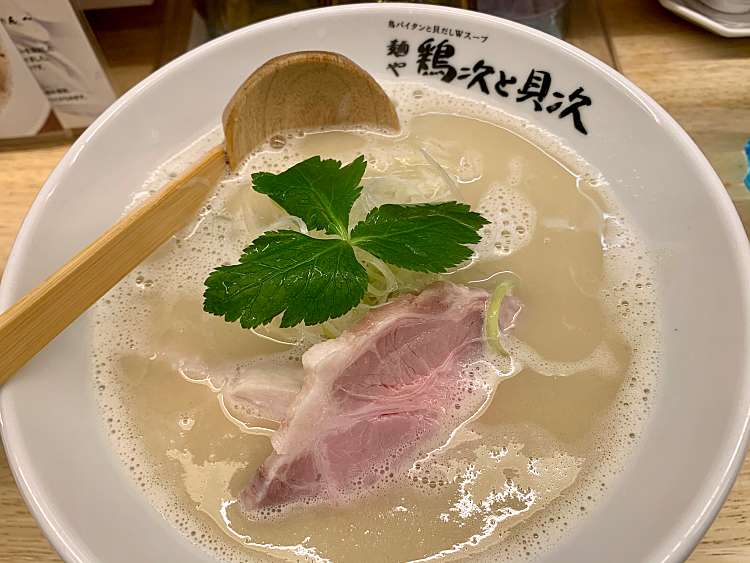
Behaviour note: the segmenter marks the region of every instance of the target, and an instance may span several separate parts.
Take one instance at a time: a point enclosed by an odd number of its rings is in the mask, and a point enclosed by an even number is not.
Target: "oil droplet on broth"
[[[404,561],[471,553],[474,560],[518,560],[536,556],[564,535],[604,493],[641,431],[659,375],[659,340],[653,272],[645,249],[610,193],[606,181],[554,138],[493,108],[420,85],[388,85],[405,129],[397,138],[343,131],[274,138],[248,162],[243,173],[226,180],[202,214],[201,223],[185,229],[191,235],[167,244],[96,306],[93,357],[102,414],[118,452],[154,505],[185,534],[224,561],[249,561],[267,555],[289,560],[326,558],[336,561]],[[492,289],[500,277],[511,275],[520,282],[517,292],[525,306],[513,336],[517,376],[501,381],[487,410],[453,437],[451,445],[419,460],[394,483],[361,501],[334,508],[319,505],[254,521],[241,513],[236,499],[261,462],[273,451],[267,437],[247,433],[216,394],[254,356],[285,353],[298,362],[299,350],[279,342],[297,340],[297,332],[272,330],[273,339],[262,338],[201,311],[202,281],[216,264],[235,262],[243,247],[263,230],[286,219],[275,206],[249,188],[249,171],[278,171],[315,154],[345,162],[363,153],[368,161],[363,193],[352,212],[352,223],[362,217],[373,203],[457,199],[466,201],[492,221],[476,250],[479,259],[447,276],[451,281]],[[141,191],[150,191],[217,141],[217,131],[165,165]],[[491,361],[470,368],[481,374],[496,373]]]

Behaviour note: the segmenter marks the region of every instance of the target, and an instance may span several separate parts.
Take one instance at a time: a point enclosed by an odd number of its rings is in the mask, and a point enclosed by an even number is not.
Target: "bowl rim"
[[[647,94],[618,71],[582,50],[560,39],[524,25],[488,14],[452,7],[395,2],[386,4],[328,6],[299,11],[258,22],[223,35],[191,50],[158,69],[126,92],[101,114],[69,148],[45,181],[24,218],[10,252],[0,283],[0,312],[7,309],[22,296],[19,279],[21,258],[29,253],[32,233],[39,221],[50,194],[100,128],[120,114],[131,102],[160,81],[162,77],[190,63],[191,59],[247,33],[253,33],[264,28],[283,27],[322,11],[331,16],[356,11],[364,16],[392,9],[424,14],[457,14],[527,35],[533,40],[545,43],[578,59],[615,82],[660,123],[701,170],[700,182],[726,222],[725,227],[734,244],[728,250],[737,266],[743,292],[740,296],[746,319],[750,317],[750,242],[732,201],[721,180],[701,150],[674,118]],[[696,492],[700,510],[674,525],[682,527],[662,539],[667,554],[660,563],[676,563],[687,558],[711,525],[727,497],[739,473],[750,442],[750,393],[746,393],[743,398],[744,414],[730,421],[730,433],[734,447],[715,463],[718,480],[708,493]],[[78,563],[94,561],[84,537],[71,535],[57,525],[54,510],[49,508],[45,499],[36,495],[32,484],[24,475],[24,467],[31,462],[18,438],[16,429],[8,421],[5,402],[0,401],[0,431],[8,462],[19,491],[42,532],[63,560]],[[750,346],[745,351],[744,366],[750,366]]]

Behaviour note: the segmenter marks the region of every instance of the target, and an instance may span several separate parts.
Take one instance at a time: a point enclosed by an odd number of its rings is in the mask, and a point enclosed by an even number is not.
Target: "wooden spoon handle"
[[[137,210],[123,218],[58,271],[0,316],[0,384],[4,383],[11,375],[164,242],[194,217],[225,170],[225,157],[223,147],[218,146],[205,155],[200,162],[169,184]]]

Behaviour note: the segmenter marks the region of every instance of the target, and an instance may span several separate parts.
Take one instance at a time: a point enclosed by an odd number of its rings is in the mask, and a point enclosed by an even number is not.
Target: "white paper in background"
[[[50,115],[51,109],[50,104],[20,55],[2,26],[0,26],[0,138],[16,138],[36,135],[44,125]]]
[[[0,20],[49,100],[62,126],[66,128],[86,127],[115,100],[115,94],[68,0],[0,0]]]

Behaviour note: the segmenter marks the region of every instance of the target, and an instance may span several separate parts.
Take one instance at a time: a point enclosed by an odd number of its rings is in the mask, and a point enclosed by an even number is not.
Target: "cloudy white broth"
[[[531,559],[548,550],[596,507],[612,484],[638,439],[658,383],[660,344],[652,259],[605,178],[556,139],[529,124],[486,105],[417,84],[384,85],[397,107],[403,130],[398,136],[364,132],[319,132],[278,137],[248,158],[238,173],[223,180],[197,219],[121,282],[96,306],[93,353],[96,386],[103,418],[114,447],[136,483],[161,514],[189,538],[228,562],[264,560],[406,561],[469,557],[494,561]],[[236,264],[244,248],[265,231],[282,229],[307,232],[305,224],[253,189],[250,174],[259,171],[278,173],[315,154],[347,164],[362,154],[367,162],[362,193],[352,209],[350,225],[364,218],[371,208],[388,203],[464,202],[488,220],[469,260],[442,274],[410,272],[364,257],[370,282],[363,303],[342,317],[317,325],[280,328],[278,321],[250,330],[203,311],[204,280],[217,265]],[[294,502],[285,499],[248,506],[248,484],[264,478],[259,469],[274,452],[274,433],[299,408],[302,382],[314,361],[325,372],[326,350],[343,348],[372,319],[398,314],[442,291],[439,330],[478,330],[479,340],[467,354],[430,350],[454,362],[443,375],[459,383],[441,388],[445,405],[437,407],[430,436],[394,449],[385,462],[364,467],[351,485]],[[139,201],[221,139],[215,131],[156,171],[133,201]],[[325,407],[320,406],[318,423],[283,433],[287,448],[294,434],[301,449],[318,447],[316,433],[326,433]],[[491,331],[487,319],[499,286],[509,291],[500,310],[500,330]],[[391,361],[385,354],[376,370]],[[305,408],[316,409],[309,396]]]

